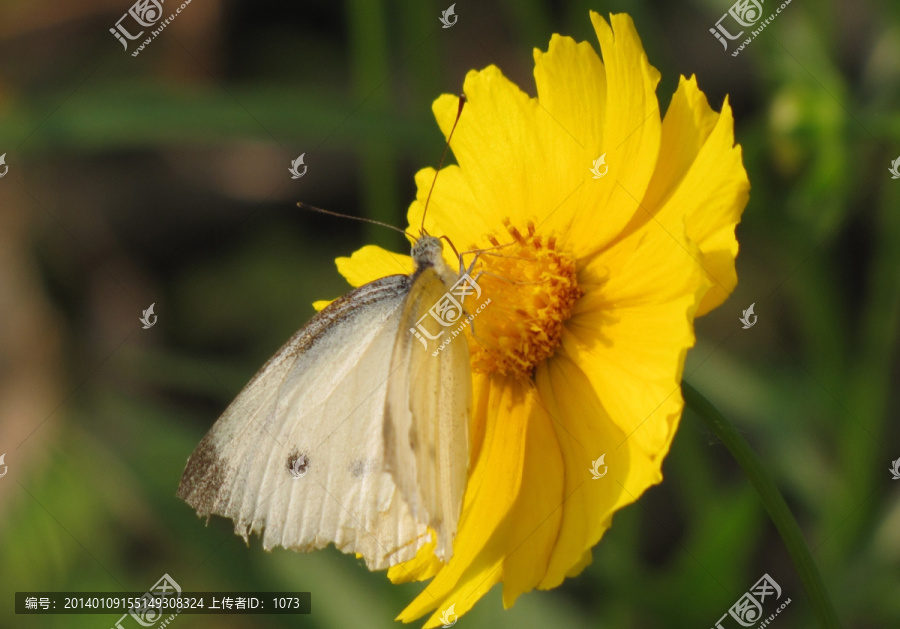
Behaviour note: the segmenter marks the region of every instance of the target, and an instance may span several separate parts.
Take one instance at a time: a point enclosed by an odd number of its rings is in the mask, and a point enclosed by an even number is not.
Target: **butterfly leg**
[[[475,250],[463,252],[458,254],[459,262],[459,270],[458,272],[461,277],[464,274],[471,274],[472,271],[478,259],[482,252],[481,250]],[[464,255],[468,254],[473,252],[475,255],[470,265],[467,268],[464,261]]]
[[[481,249],[474,249],[462,252],[457,254],[459,258],[460,264],[459,272],[461,276],[464,272],[470,274],[472,271],[478,259],[482,254],[495,255],[500,255],[492,253],[495,250],[510,246],[515,243],[506,243],[508,244],[498,245],[492,247]],[[464,262],[464,256],[473,253],[476,255],[467,269]]]

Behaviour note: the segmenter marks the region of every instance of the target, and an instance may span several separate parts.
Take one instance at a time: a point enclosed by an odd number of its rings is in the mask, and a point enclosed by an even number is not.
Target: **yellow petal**
[[[407,216],[411,232],[416,233],[422,228],[422,216],[427,199],[428,205],[423,228],[433,236],[446,236],[460,252],[485,246],[484,236],[502,226],[487,213],[481,211],[465,177],[458,166],[452,165],[442,168],[436,181],[434,168],[425,168],[416,173],[417,196],[408,209]],[[451,248],[445,246],[444,255],[451,268],[455,268],[459,262]],[[432,187],[434,182],[434,190],[429,201],[427,196]]]
[[[584,569],[592,563],[592,551],[589,547],[583,554],[580,560],[573,565],[565,575],[568,578],[572,578],[579,575]],[[548,575],[546,583],[550,583],[550,576],[552,571],[548,568]],[[611,522],[607,522],[606,525],[607,529],[611,524]]]
[[[683,407],[680,384],[686,350],[693,344],[693,317],[701,297],[710,285],[696,259],[702,254],[683,234],[683,227],[677,237],[652,222],[589,261],[579,273],[579,285],[586,290],[566,328],[561,352],[536,372],[538,388],[550,411],[565,426],[566,436],[557,431],[566,462],[567,496],[559,538],[541,588],[557,587],[567,575],[576,574],[586,565],[585,553],[602,537],[615,511],[639,497],[647,487],[661,481],[661,463],[669,448]],[[580,471],[603,453],[614,485],[587,478],[575,489]]]
[[[665,451],[682,406],[679,388],[685,355],[694,342],[693,317],[701,297],[709,287],[708,279],[697,261],[700,255],[694,244],[684,238],[683,229],[677,234],[666,231],[654,221],[593,259],[579,272],[579,284],[585,291],[566,327],[567,333],[563,338],[563,349],[585,373],[611,419],[648,454],[657,455]]]
[[[594,179],[590,169],[594,161],[603,155],[607,167],[613,159],[620,167],[622,156],[612,153],[604,140],[607,106],[606,70],[593,46],[587,42],[576,43],[574,39],[553,34],[547,52],[534,49],[535,68],[534,72],[539,102],[542,108],[576,140],[579,146],[570,150],[577,159],[565,161],[567,168],[573,169],[578,176],[572,179],[573,188],[561,207],[547,208],[552,211],[539,226],[544,231],[556,235],[564,247],[578,257],[590,254],[615,236],[620,226],[630,218],[635,204],[611,206],[608,202],[617,189],[616,180],[624,169],[618,168],[600,179]]]
[[[475,408],[488,411],[487,417],[476,421],[484,422],[484,438],[467,486],[461,519],[451,558],[419,596],[398,616],[398,620],[409,622],[435,609],[425,626],[432,627],[441,625],[440,612],[454,603],[456,615],[462,615],[502,577],[502,563],[509,550],[509,540],[502,535],[510,511],[516,502],[522,482],[522,472],[530,416],[539,410],[532,397],[514,380],[502,377],[477,375],[474,379]]]
[[[667,111],[663,126],[662,148],[656,172],[643,202],[644,208],[668,229],[675,229],[684,221],[687,236],[698,245],[703,255],[702,264],[712,280],[712,287],[703,299],[697,315],[704,314],[722,303],[736,286],[735,258],[738,252],[735,228],[749,197],[749,182],[743,165],[740,145],[734,145],[733,119],[731,109],[726,98],[720,115],[711,109],[704,94],[699,90],[695,78],[682,79]]]
[[[577,138],[592,161],[604,151],[603,133],[606,121],[607,95],[606,70],[593,46],[587,42],[576,43],[571,37],[553,34],[546,53],[536,48],[533,52],[535,64],[534,73],[539,102],[560,125]]]
[[[387,573],[388,578],[395,584],[426,580],[432,578],[440,569],[445,564],[434,555],[437,543],[435,530],[429,529],[431,536],[431,541],[422,546],[417,552],[416,557],[409,561],[390,567]]]
[[[637,200],[643,196],[654,169],[660,142],[660,113],[655,91],[660,75],[649,63],[631,18],[623,14],[611,15],[611,24],[592,11],[591,18],[601,47],[602,61],[587,43],[576,44],[571,38],[554,36],[546,53],[535,51],[535,76],[541,105],[581,143],[581,149],[576,167],[582,175],[582,184],[567,202],[564,211],[554,211],[543,226],[555,234],[578,257],[589,255],[610,243],[638,210]],[[596,180],[590,170],[594,160],[604,157],[605,175]]]
[[[551,215],[565,223],[564,217],[574,215],[575,206],[567,201],[583,182],[588,171],[583,158],[581,144],[541,106],[536,98],[531,98],[505,77],[496,66],[490,66],[484,70],[468,72],[464,84],[464,91],[468,99],[451,142],[451,148],[459,166],[458,173],[443,180],[444,173],[438,178],[426,221],[426,228],[444,233],[467,244],[473,233],[482,238],[481,246],[490,246],[483,240],[490,232],[509,242],[502,218],[517,217],[540,224]],[[458,96],[444,94],[433,103],[433,112],[446,138],[458,112]],[[431,181],[419,182],[419,201],[425,201]],[[415,228],[421,211],[416,207],[410,211],[410,224]],[[453,228],[456,224],[461,228],[458,235]]]
[[[555,35],[546,54],[535,50],[537,98],[530,98],[493,66],[468,73],[464,85],[467,101],[450,144],[460,168],[450,167],[436,180],[425,222],[426,231],[471,246],[487,247],[484,237],[490,233],[508,243],[502,220],[509,216],[532,221],[578,257],[589,255],[608,244],[631,219],[652,175],[658,151],[660,131],[659,108],[655,93],[660,74],[649,64],[631,20],[627,15],[612,15],[612,28],[596,14],[592,15],[606,65],[605,69],[591,45]],[[446,138],[458,114],[458,96],[442,95],[432,107]],[[418,194],[407,215],[413,230],[421,224],[422,209],[434,176],[428,169],[417,176]],[[609,176],[594,180],[589,169],[602,153],[610,167]],[[473,233],[482,238],[473,243]]]
[[[367,245],[356,251],[349,257],[341,257],[336,259],[336,264],[339,272],[353,287],[358,287],[373,281],[390,275],[401,274],[411,274],[415,268],[410,256],[406,255],[395,254],[375,245]]]
[[[340,257],[336,259],[336,265],[338,270],[351,286],[358,287],[378,279],[395,274],[411,274],[415,268],[410,256],[395,254],[375,245],[366,245],[355,252],[349,257]],[[313,303],[314,310],[319,312],[335,300],[318,300]]]
[[[564,490],[566,473],[556,431],[562,418],[549,416],[545,405],[538,400],[538,405],[529,418],[524,466],[521,472],[522,488],[515,504],[510,511],[506,527],[497,533],[503,540],[500,549],[505,555],[502,563],[503,605],[508,609],[520,595],[537,587],[545,576],[550,558],[556,547],[565,505],[571,494]],[[538,392],[532,389],[531,394],[539,398]]]
[[[597,13],[591,12],[591,17],[600,45],[605,72],[606,96],[594,115],[602,115],[602,136],[586,146],[591,161],[603,155],[609,172],[600,179],[594,179],[588,169],[584,189],[592,192],[591,205],[578,212],[576,221],[572,222],[572,231],[580,240],[592,242],[591,249],[569,245],[578,257],[595,252],[617,238],[622,229],[639,209],[636,201],[643,197],[654,170],[659,152],[661,129],[659,103],[655,93],[660,74],[649,62],[631,18],[625,14],[611,14],[609,24]],[[572,100],[582,98],[571,85],[567,91]],[[556,229],[555,214],[548,223],[548,227]],[[582,164],[581,169],[587,169],[592,164]],[[572,61],[560,58],[561,64]],[[566,89],[555,85],[551,89]]]
[[[597,543],[610,524],[613,512],[633,501],[657,476],[647,472],[652,460],[637,448],[636,442],[625,440],[625,434],[610,418],[586,376],[572,361],[563,355],[555,357],[540,367],[535,375],[540,398],[554,420],[552,424],[563,458],[565,469],[564,501],[561,506],[562,519],[556,543],[540,588],[547,589],[558,586],[564,578],[580,572],[591,560],[590,548]],[[595,480],[590,472],[592,462],[603,455],[605,460],[598,470],[605,475]]]

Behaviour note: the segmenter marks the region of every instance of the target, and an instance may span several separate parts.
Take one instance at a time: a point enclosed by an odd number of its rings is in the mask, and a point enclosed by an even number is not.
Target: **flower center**
[[[571,316],[574,305],[584,292],[577,286],[575,262],[572,257],[556,249],[556,238],[551,236],[545,240],[536,234],[534,224],[529,220],[525,236],[506,217],[503,221],[514,242],[501,248],[482,253],[473,275],[481,274],[477,281],[484,292],[483,297],[491,300],[473,321],[474,331],[469,327],[469,336],[473,369],[478,372],[495,373],[530,378],[535,367],[554,353],[561,339],[564,322]],[[488,239],[497,248],[500,244],[492,234]]]

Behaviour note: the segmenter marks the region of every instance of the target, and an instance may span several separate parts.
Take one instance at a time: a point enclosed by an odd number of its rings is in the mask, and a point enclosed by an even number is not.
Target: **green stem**
[[[712,403],[687,382],[682,382],[683,395],[687,406],[702,418],[729,450],[750,480],[760,497],[786,546],[801,579],[820,627],[837,629],[841,626],[830,598],[806,542],[794,517],[774,481],[743,437]]]

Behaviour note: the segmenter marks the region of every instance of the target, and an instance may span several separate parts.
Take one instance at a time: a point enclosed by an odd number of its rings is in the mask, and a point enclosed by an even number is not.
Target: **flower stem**
[[[728,449],[751,481],[785,544],[809,597],[811,606],[820,626],[829,629],[839,629],[841,625],[827,591],[806,542],[797,523],[776,484],[743,437],[715,406],[687,382],[682,382],[683,395],[686,403],[712,430]]]

